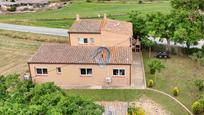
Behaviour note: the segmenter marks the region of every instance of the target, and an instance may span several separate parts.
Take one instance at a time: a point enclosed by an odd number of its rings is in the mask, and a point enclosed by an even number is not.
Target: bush
[[[204,56],[204,46],[203,44],[201,51]]]
[[[174,87],[173,90],[173,94],[174,96],[178,96],[179,92],[179,91],[178,87]]]
[[[128,115],[145,115],[144,109],[140,107],[128,107]]]
[[[15,12],[16,11],[16,7],[15,6],[11,6],[11,7],[7,9],[7,10],[11,12]]]
[[[153,87],[154,83],[154,81],[152,80],[148,80],[148,85],[147,83],[148,87]]]
[[[195,101],[192,105],[192,109],[193,113],[197,114],[201,112],[203,108],[200,102],[199,101]]]
[[[89,3],[93,1],[89,0],[86,0],[86,2],[90,2]]]
[[[200,65],[203,66],[204,66],[204,58],[203,56],[200,60]]]
[[[202,91],[202,90],[204,87],[204,81],[199,79],[194,81],[195,86],[200,90],[198,91]]]
[[[155,74],[157,70],[159,73],[161,70],[162,69],[166,67],[160,62],[162,61],[159,60],[151,60],[148,64],[148,66],[150,70],[150,74]]]
[[[201,49],[195,48],[189,48],[191,49],[186,48],[182,48],[182,53],[188,55],[192,55],[194,53],[199,51]]]
[[[158,44],[159,45],[154,45],[152,49],[152,51],[157,52],[161,52],[166,50],[166,46]]]
[[[143,0],[139,0],[138,3],[139,4],[143,4]]]

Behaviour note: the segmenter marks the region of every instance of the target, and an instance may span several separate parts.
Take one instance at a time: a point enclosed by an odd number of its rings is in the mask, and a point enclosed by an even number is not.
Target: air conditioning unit
[[[110,84],[112,82],[112,78],[110,77],[106,77],[105,80],[106,83]]]
[[[29,74],[27,73],[25,73],[23,77],[25,81],[26,80],[31,80],[31,78]]]

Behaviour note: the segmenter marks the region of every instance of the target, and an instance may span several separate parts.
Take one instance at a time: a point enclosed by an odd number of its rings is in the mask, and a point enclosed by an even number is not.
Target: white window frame
[[[36,74],[37,75],[42,75],[40,76],[47,75],[48,75],[48,69],[45,67],[37,67],[35,68]],[[37,69],[41,69],[42,73],[43,74],[38,74],[37,71]],[[47,69],[47,73],[45,73],[47,74],[43,73],[43,69]]]
[[[89,38],[79,38],[79,44],[89,44]],[[85,39],[87,39],[87,43],[84,42]]]
[[[93,69],[91,68],[83,67],[85,68],[80,68],[80,75],[83,76],[92,76],[93,72]],[[85,69],[85,72],[86,74],[82,74],[81,71],[83,69]],[[91,69],[91,74],[87,74],[88,73],[87,70],[90,69]]]
[[[112,71],[113,76],[126,76],[126,69],[122,68],[113,68]],[[117,70],[119,74],[119,75],[114,75],[114,70]],[[120,75],[120,72],[118,71],[123,70],[124,70],[124,75]]]
[[[84,38],[86,37],[82,38],[84,37],[79,37],[79,44],[91,44],[95,43],[95,39],[93,38]],[[84,42],[85,39],[87,39],[87,43]]]
[[[57,74],[61,74],[62,72],[62,68],[61,67],[56,67],[56,70]],[[60,73],[58,70],[60,68]]]

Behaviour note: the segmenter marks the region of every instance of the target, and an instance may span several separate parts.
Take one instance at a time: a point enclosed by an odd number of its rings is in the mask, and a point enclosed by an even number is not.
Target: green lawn
[[[27,25],[40,26],[52,27],[61,28],[69,28],[71,24],[72,24],[76,14],[80,14],[81,17],[89,17],[96,16],[99,14],[104,15],[102,14],[107,13],[109,15],[122,14],[126,14],[121,16],[113,17],[112,18],[123,20],[128,20],[128,16],[127,13],[133,11],[131,10],[136,10],[140,11],[144,13],[161,12],[167,13],[170,11],[171,7],[170,8],[170,3],[166,1],[161,1],[163,2],[157,2],[142,4],[133,3],[129,4],[117,3],[94,3],[78,2],[74,2],[70,5],[63,7],[65,8],[54,10],[44,11],[33,13],[16,14],[8,15],[1,15],[0,18],[0,22],[12,23],[19,24]],[[71,18],[73,19],[68,19]]]
[[[194,86],[193,81],[197,79],[203,79],[204,71],[204,67],[201,67],[199,64],[192,60],[186,57],[177,56],[173,56],[169,59],[165,60],[161,60],[162,62],[166,67],[165,69],[161,71],[162,72],[156,75],[157,77],[156,85],[154,88],[165,92],[172,95],[172,91],[173,87],[177,86],[180,90],[180,93],[178,97],[176,98],[179,100],[186,106],[191,110],[191,106],[194,101],[198,98],[201,92],[199,92],[197,88]],[[149,72],[148,63],[149,59],[146,53],[144,53],[144,57],[145,71],[147,80],[150,79],[154,79],[153,74],[152,76]]]
[[[102,89],[98,90],[66,90],[66,91],[68,95],[73,95],[82,96],[88,98],[90,98],[95,101],[130,101],[134,101],[138,99],[143,96],[147,97],[147,98],[151,99],[159,104],[165,109],[171,113],[173,115],[188,115],[188,114],[181,106],[171,99],[170,98],[155,92],[146,90],[124,90],[110,89],[108,90]]]

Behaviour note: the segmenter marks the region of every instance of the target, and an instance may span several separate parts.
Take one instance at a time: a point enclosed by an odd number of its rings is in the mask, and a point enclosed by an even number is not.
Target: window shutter
[[[83,38],[78,38],[80,44],[83,44]]]
[[[94,43],[95,41],[95,39],[93,38],[88,39],[90,40],[90,43]]]

